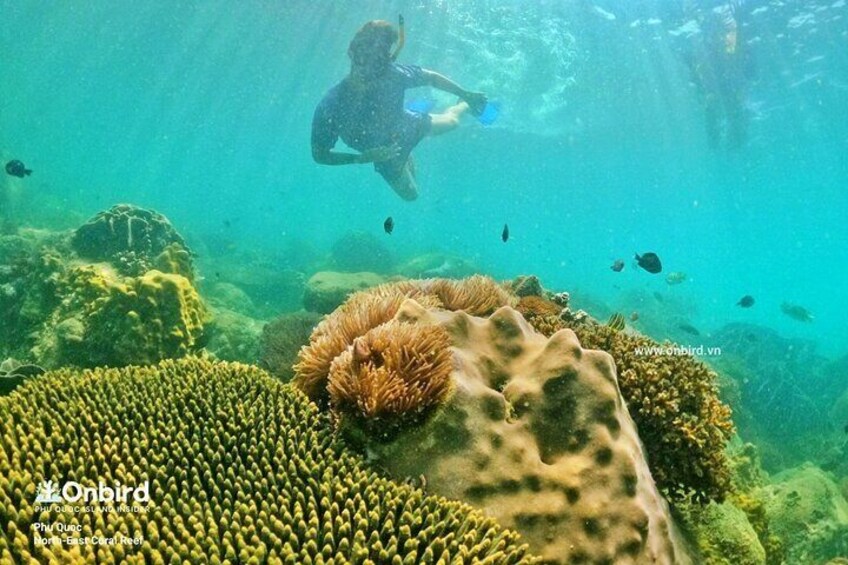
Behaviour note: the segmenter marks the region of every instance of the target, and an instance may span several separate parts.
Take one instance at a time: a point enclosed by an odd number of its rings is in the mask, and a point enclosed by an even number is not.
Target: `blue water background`
[[[759,66],[749,103],[754,114],[748,146],[740,151],[710,150],[705,133],[703,110],[680,54],[687,37],[671,34],[674,2],[377,2],[295,1],[171,2],[0,2],[0,153],[20,159],[37,172],[25,181],[9,180],[24,200],[89,215],[122,201],[162,211],[188,237],[223,234],[241,248],[277,251],[307,243],[323,251],[348,230],[371,231],[400,255],[438,249],[468,257],[499,278],[535,272],[547,287],[582,291],[610,304],[634,289],[679,296],[691,321],[705,332],[735,320],[770,325],[785,335],[814,339],[825,355],[843,354],[848,348],[848,195],[848,9],[842,1],[745,4],[751,15],[748,37]],[[406,17],[408,39],[400,60],[439,70],[471,89],[483,89],[503,105],[498,123],[486,129],[472,120],[447,136],[424,140],[416,152],[422,196],[414,203],[402,202],[368,166],[322,167],[312,163],[309,148],[310,121],[315,104],[347,71],[346,44],[362,22],[375,18],[395,19],[401,11]],[[686,271],[690,280],[675,287],[629,265],[634,252],[657,251],[669,271]],[[815,322],[803,325],[779,312],[782,301],[802,304],[815,314]],[[756,296],[756,308],[744,311],[734,305],[744,293]],[[388,214],[396,220],[391,237],[381,231]],[[629,264],[619,275],[608,268],[619,257]],[[512,237],[505,245],[499,236],[506,222]],[[442,105],[454,101],[425,91]]]

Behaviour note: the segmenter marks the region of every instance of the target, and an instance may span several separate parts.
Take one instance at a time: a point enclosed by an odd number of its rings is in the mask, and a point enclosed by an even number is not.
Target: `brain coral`
[[[40,377],[0,400],[0,563],[206,563],[375,564],[466,563],[519,564],[536,562],[514,535],[465,505],[422,494],[419,490],[380,478],[340,444],[328,430],[327,423],[305,396],[256,368],[240,364],[216,363],[191,358],[153,366],[77,372],[62,370]],[[36,486],[47,479],[61,484],[72,480],[89,487],[101,481],[133,486],[149,481],[150,501],[138,512],[72,512],[58,503],[36,513]],[[35,545],[34,523],[81,525],[80,536],[141,538],[137,545]]]

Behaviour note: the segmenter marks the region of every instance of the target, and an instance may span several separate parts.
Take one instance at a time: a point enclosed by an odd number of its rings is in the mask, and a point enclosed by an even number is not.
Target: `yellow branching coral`
[[[657,343],[647,337],[629,334],[592,322],[573,327],[583,347],[604,350],[611,354],[616,362],[619,385],[646,449],[650,466],[657,485],[673,500],[692,495],[696,501],[723,500],[730,488],[730,470],[724,447],[734,431],[730,408],[719,400],[716,374],[703,363],[690,356],[678,355],[651,355],[638,353],[658,347]]]
[[[537,563],[516,535],[464,504],[424,495],[421,491],[380,478],[333,436],[325,419],[305,396],[254,367],[235,363],[217,363],[191,358],[145,367],[80,371],[62,370],[34,379],[0,401],[0,563],[391,563]],[[149,502],[137,503],[139,512],[110,512],[94,504],[90,512],[74,512],[57,503],[36,512],[36,487],[48,480],[59,486],[73,480],[83,486],[148,484]],[[55,535],[132,541],[110,545],[37,544],[34,540]],[[35,524],[64,524],[64,534],[37,532]]]
[[[426,417],[429,411],[445,399],[450,390],[452,363],[449,335],[444,328],[434,325],[414,325],[391,320],[355,339],[353,346],[335,359],[331,366],[328,389],[332,408],[342,415],[350,415],[379,436],[389,437],[402,426],[417,422]]]
[[[511,294],[488,277],[474,276],[464,280],[437,279],[409,280],[385,284],[351,295],[346,302],[321,322],[312,333],[309,345],[302,348],[295,366],[295,384],[314,400],[324,401],[327,397],[326,388],[331,362],[353,343],[354,339],[365,334],[369,330],[392,319],[405,298],[413,298],[425,307],[438,307],[450,310],[464,310],[473,315],[487,315],[500,306],[512,304],[515,300]]]

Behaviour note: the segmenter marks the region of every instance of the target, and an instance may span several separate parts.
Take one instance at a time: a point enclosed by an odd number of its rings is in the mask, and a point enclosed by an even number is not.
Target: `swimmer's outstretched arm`
[[[422,69],[423,74],[427,79],[430,86],[457,96],[467,102],[473,113],[477,114],[483,111],[487,101],[486,95],[480,92],[468,91],[447,77],[437,72],[426,69]]]

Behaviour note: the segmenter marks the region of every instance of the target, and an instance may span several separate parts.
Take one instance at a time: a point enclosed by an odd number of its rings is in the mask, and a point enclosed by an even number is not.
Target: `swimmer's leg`
[[[386,178],[387,182],[400,197],[407,201],[412,201],[418,198],[418,190],[417,183],[414,176],[414,165],[410,156],[400,173],[392,178]]]
[[[431,114],[431,125],[428,134],[430,136],[437,136],[452,130],[459,126],[460,117],[469,109],[468,104],[463,101],[446,109],[443,113],[437,114]]]

